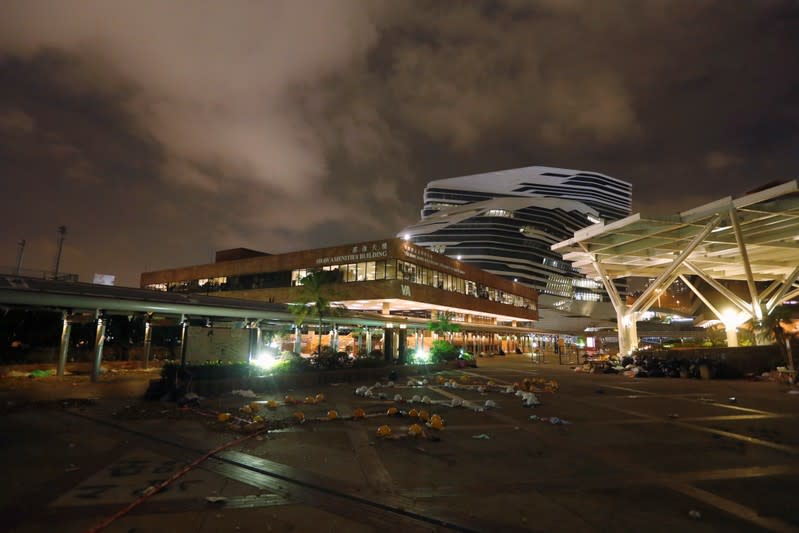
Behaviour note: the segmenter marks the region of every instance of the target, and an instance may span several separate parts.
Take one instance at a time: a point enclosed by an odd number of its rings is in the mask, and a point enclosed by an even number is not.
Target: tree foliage
[[[321,270],[312,272],[300,280],[297,302],[289,306],[299,328],[306,319],[310,316],[317,320],[319,328],[319,337],[318,350],[321,350],[322,328],[324,319],[338,315],[345,307],[331,304],[333,294],[332,285],[339,281],[338,272],[334,271]]]

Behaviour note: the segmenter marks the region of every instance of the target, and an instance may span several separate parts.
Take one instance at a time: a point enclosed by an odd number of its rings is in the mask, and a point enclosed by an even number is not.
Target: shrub
[[[460,356],[460,349],[449,342],[445,340],[437,340],[433,342],[430,352],[432,362],[436,363],[453,360]]]

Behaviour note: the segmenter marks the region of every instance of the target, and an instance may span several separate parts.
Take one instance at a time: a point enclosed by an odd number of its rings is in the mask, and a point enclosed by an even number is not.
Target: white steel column
[[[752,311],[753,317],[757,320],[762,320],[763,317],[762,310],[755,285],[748,254],[739,221],[737,211],[733,205],[729,211],[731,223],[733,227],[737,243],[747,278],[747,284],[750,292]]]

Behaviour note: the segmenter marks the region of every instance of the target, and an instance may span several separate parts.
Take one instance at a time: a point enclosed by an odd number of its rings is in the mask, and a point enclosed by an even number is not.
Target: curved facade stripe
[[[536,166],[432,181],[425,188],[420,221],[404,229],[399,235],[416,244],[476,266],[488,272],[532,286],[542,295],[560,299],[595,301],[607,299],[600,283],[585,278],[550,248],[552,244],[571,237],[576,231],[602,220],[609,221],[626,217],[631,213],[632,187],[630,183],[600,173]]]

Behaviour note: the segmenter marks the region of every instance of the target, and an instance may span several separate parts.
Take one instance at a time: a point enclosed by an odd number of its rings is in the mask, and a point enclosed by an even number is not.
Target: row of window
[[[402,260],[391,259],[379,261],[369,261],[338,265],[324,266],[324,270],[338,272],[338,281],[346,283],[382,280],[397,280],[434,287],[444,290],[527,309],[536,309],[536,304],[532,299],[513,294],[478,283]],[[192,293],[286,287],[301,285],[301,280],[311,273],[313,269],[297,269],[290,272],[286,271],[200,279],[166,283],[150,284],[148,288],[167,292]]]
[[[536,305],[531,299],[509,293],[468,280],[409,262],[400,260],[391,259],[383,261],[374,261],[326,266],[323,270],[338,271],[340,275],[339,280],[344,283],[379,280],[398,280],[435,287],[440,289],[459,293],[508,305],[530,309],[535,309]],[[312,272],[312,269],[297,269],[292,272],[291,280],[292,286],[300,285],[302,279]]]

